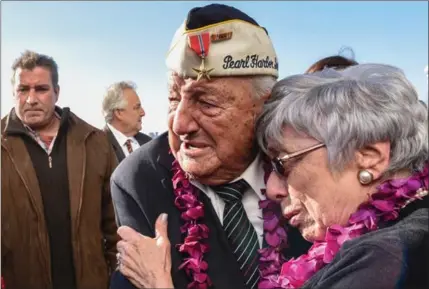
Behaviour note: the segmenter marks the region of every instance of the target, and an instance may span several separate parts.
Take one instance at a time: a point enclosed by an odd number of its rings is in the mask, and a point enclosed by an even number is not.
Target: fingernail
[[[161,216],[161,221],[163,222],[167,222],[168,218],[168,214],[164,213],[162,213]]]

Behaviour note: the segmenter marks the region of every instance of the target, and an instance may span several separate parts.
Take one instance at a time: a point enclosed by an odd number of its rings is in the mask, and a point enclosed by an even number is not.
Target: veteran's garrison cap
[[[176,32],[173,38],[166,60],[167,67],[183,77],[202,78],[233,76],[268,75],[278,78],[278,61],[273,45],[266,29],[262,27],[252,18],[243,12],[233,7],[221,4],[211,4],[206,6],[191,9],[186,19]]]

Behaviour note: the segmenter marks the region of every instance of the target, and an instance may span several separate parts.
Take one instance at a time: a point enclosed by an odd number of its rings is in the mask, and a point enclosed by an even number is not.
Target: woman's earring
[[[373,174],[366,170],[360,170],[358,174],[358,177],[359,181],[362,185],[366,185],[370,184],[373,180]]]

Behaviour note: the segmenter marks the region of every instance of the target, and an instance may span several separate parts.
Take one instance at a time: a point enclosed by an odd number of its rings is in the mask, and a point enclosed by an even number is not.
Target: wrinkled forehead
[[[181,76],[177,73],[173,71],[170,71],[168,77],[168,87],[170,92],[173,91],[178,92],[182,94],[194,93],[196,91],[203,90],[211,94],[218,95],[228,95],[241,94],[246,95],[251,93],[251,77],[214,77],[209,80],[203,79],[198,81],[194,78]]]
[[[32,69],[18,68],[15,72],[13,80],[16,86],[17,85],[51,85],[52,83],[51,73],[49,69],[42,67],[37,66]]]

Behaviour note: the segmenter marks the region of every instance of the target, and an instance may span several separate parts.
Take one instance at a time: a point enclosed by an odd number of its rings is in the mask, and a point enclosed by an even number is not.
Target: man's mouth
[[[204,154],[208,151],[209,147],[207,144],[200,142],[188,141],[190,142],[187,141],[183,142],[182,143],[180,149],[186,156],[191,157],[196,157],[200,156]]]
[[[207,146],[203,144],[186,143],[185,143],[185,147],[188,149],[195,149],[204,148]]]
[[[27,112],[32,113],[39,112],[43,112],[43,110],[41,109],[28,109],[23,111],[26,113],[29,113]]]

